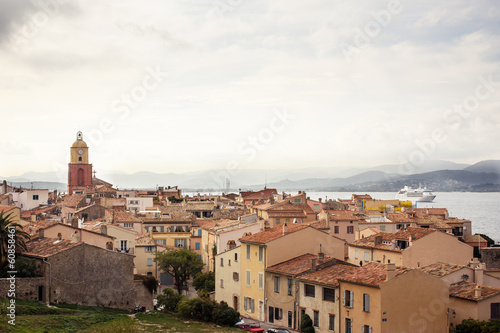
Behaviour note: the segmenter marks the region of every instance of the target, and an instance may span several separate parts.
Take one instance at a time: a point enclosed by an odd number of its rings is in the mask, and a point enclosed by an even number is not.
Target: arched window
[[[84,172],[83,168],[79,168],[77,172],[77,185],[79,186],[83,186],[84,184]]]

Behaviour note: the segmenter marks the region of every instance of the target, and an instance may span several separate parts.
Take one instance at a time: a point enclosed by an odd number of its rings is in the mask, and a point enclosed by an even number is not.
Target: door
[[[265,320],[264,315],[264,302],[260,300],[259,303],[259,320],[263,321]]]
[[[292,321],[293,318],[292,313],[291,311],[288,311],[288,327],[291,328],[292,328],[293,323],[293,319]]]
[[[43,297],[43,293],[44,287],[42,286],[38,286],[38,300],[39,302],[44,301]]]
[[[237,311],[239,311],[238,296],[234,296],[233,299],[233,308]]]
[[[269,306],[269,315],[268,319],[269,323],[274,323],[274,307]]]
[[[345,333],[352,333],[352,322],[350,318],[346,318],[345,323],[346,324],[345,327]]]

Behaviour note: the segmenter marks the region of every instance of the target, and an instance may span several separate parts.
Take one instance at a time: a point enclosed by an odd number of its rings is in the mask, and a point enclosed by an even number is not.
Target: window
[[[329,328],[327,328],[331,331],[335,331],[335,315],[331,314],[329,314]]]
[[[195,244],[195,250],[200,250],[200,244],[201,243],[197,242]]]
[[[239,281],[239,273],[237,272],[233,272],[233,280],[235,281]]]
[[[223,279],[220,279],[220,288],[224,288],[223,281]]]
[[[280,308],[275,308],[274,311],[274,319],[277,320],[282,320],[283,310]]]
[[[231,260],[228,260],[228,266],[231,266]]]
[[[186,246],[187,240],[185,239],[175,239],[175,247],[182,248],[186,248]]]
[[[500,319],[500,303],[491,303],[490,307],[491,311],[491,319]]]
[[[148,266],[152,266],[153,264],[153,258],[147,258],[147,264]]]
[[[363,310],[364,312],[368,312],[370,311],[369,298],[369,294],[363,294]]]
[[[301,199],[299,198],[295,198],[294,201],[294,203],[301,203]]]
[[[380,225],[379,228],[381,231],[386,231],[386,226],[384,225]]]
[[[364,261],[368,262],[369,260],[370,262],[370,253],[368,252],[364,252]]]
[[[276,224],[280,224],[280,220],[278,217],[276,220]]]
[[[274,279],[274,291],[275,293],[279,293],[280,291],[280,278],[277,276],[275,276]]]
[[[314,310],[313,321],[314,328],[315,327],[319,327],[319,311]]]
[[[318,210],[320,209],[319,204],[314,204],[313,206],[313,210],[317,211]]]
[[[234,261],[237,262],[238,260],[238,255],[239,254],[235,253],[235,257]]]
[[[127,240],[120,240],[120,250],[123,251],[127,251]]]
[[[335,290],[331,288],[325,288],[324,286],[323,291],[323,299],[324,301],[328,301],[335,302]]]
[[[198,229],[197,234],[197,236],[202,236],[202,229]]]
[[[310,297],[315,297],[315,286],[307,284],[304,285],[305,296]]]
[[[251,272],[250,270],[246,270],[246,286],[250,287],[251,285]]]
[[[358,250],[355,250],[355,259],[358,259]]]
[[[348,290],[343,290],[343,305],[346,307],[352,308],[353,306],[353,292]]]
[[[263,290],[263,286],[264,276],[262,272],[259,272],[258,275],[258,286],[260,290]]]
[[[287,293],[288,296],[292,296],[292,279],[289,278],[288,280]]]
[[[354,232],[354,227],[352,226],[347,226],[347,233],[349,234],[353,234]]]
[[[39,195],[33,195],[33,200],[39,200]]]
[[[133,223],[124,223],[124,228],[133,228]]]
[[[362,328],[362,333],[372,333],[372,327],[367,325],[363,325]]]
[[[352,320],[350,318],[346,318],[345,321],[345,332],[348,333],[352,333]]]
[[[166,239],[155,239],[155,241],[156,243],[166,245]]]
[[[223,258],[220,258],[220,266],[224,266],[223,262]]]
[[[263,262],[264,253],[264,249],[263,247],[259,247],[259,262]]]
[[[290,221],[290,218],[288,218],[284,221],[287,223],[291,222]]]
[[[146,246],[145,248],[145,252],[150,253],[150,252],[154,252],[154,246]]]
[[[288,327],[291,328],[292,328],[293,324],[293,313],[290,311],[288,311]]]
[[[250,260],[250,245],[247,245],[246,248],[246,259],[249,260]]]
[[[335,234],[339,234],[339,226],[334,226],[334,232]]]

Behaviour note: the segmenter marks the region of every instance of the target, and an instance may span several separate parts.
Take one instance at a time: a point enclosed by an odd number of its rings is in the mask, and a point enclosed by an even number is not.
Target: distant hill
[[[479,173],[500,173],[500,160],[486,160],[467,167],[463,169],[466,171],[469,171]]]

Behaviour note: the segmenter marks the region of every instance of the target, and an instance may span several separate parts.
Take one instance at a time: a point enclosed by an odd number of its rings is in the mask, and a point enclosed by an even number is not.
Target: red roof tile
[[[387,272],[386,265],[381,264],[372,262],[345,273],[339,278],[339,280],[356,283],[374,286],[377,286],[386,281],[387,276]],[[403,267],[395,267],[395,275],[396,277],[404,273],[414,269]]]
[[[45,238],[39,239],[38,237],[26,243],[28,251],[23,252],[23,255],[38,257],[42,258],[46,258],[59,253],[67,250],[82,244],[82,242],[78,242],[74,243],[70,240],[59,240],[51,238]]]
[[[283,234],[283,226],[277,226],[273,228],[263,231],[259,232],[255,234],[240,238],[241,243],[242,242],[259,243],[264,244],[297,231],[310,227],[309,225],[305,224],[294,224],[292,223],[287,225],[287,231]]]
[[[419,228],[409,227],[409,228],[393,233],[385,232],[381,232],[355,241],[349,244],[352,246],[356,246],[374,248],[396,251],[400,252],[401,250],[394,248],[394,244],[393,241],[398,240],[404,240],[409,241],[411,235],[413,241],[417,240],[430,234],[437,231],[436,229],[424,228]],[[390,245],[382,243],[384,242],[391,242]]]
[[[309,254],[305,254],[295,258],[285,261],[267,268],[266,271],[276,273],[291,275],[295,275],[300,274],[309,270],[312,268],[312,259],[315,258],[317,259],[319,257],[317,255]],[[327,262],[335,259],[330,257],[325,257],[323,262]]]
[[[496,295],[500,295],[500,289],[487,286],[481,286],[477,284],[466,281],[462,281],[457,283],[450,285],[450,296],[469,300],[474,301],[480,301]],[[478,286],[482,294],[478,297],[475,296],[475,291]]]
[[[357,266],[354,266],[342,264],[339,264],[321,269],[314,272],[303,275],[298,278],[299,280],[309,282],[317,283],[334,286],[338,286],[338,279],[342,278],[345,274],[354,270],[357,269]]]
[[[438,277],[442,277],[447,275],[464,268],[465,266],[446,263],[438,262],[421,268],[422,271],[431,275]]]

